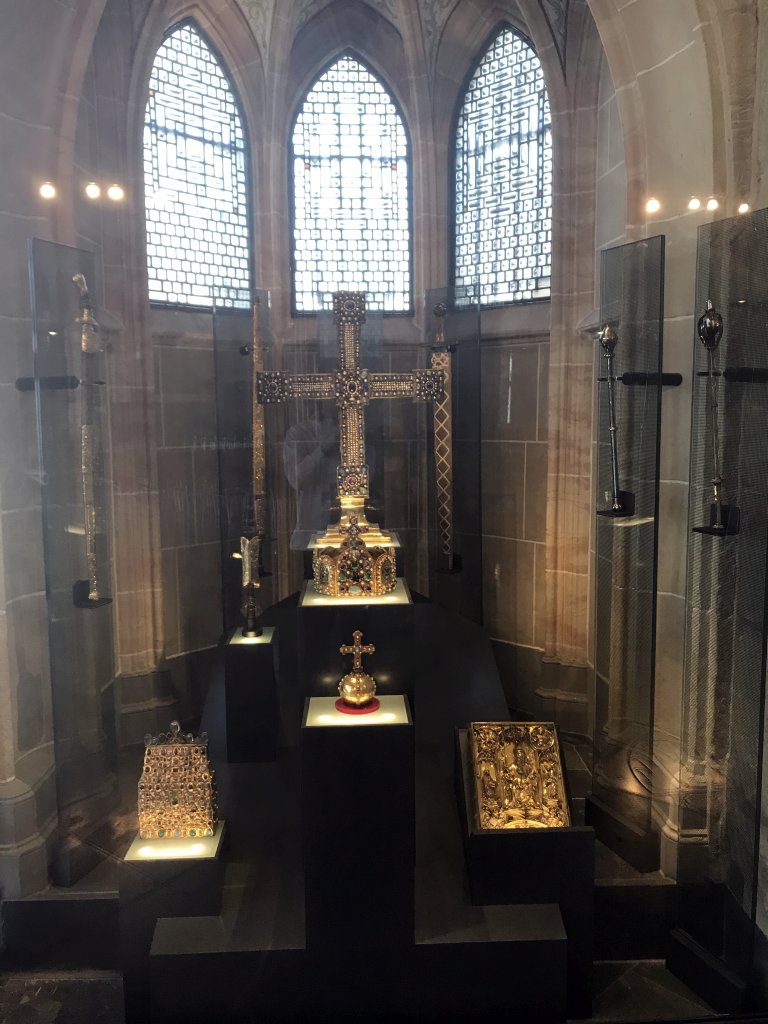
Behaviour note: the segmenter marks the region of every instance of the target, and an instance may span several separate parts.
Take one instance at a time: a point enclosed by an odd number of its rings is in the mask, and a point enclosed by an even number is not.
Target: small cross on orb
[[[371,654],[375,653],[375,646],[371,644],[362,645],[361,640],[363,635],[360,630],[353,631],[353,645],[342,644],[340,648],[340,653],[353,656],[353,672],[362,672],[362,654]]]
[[[352,670],[342,677],[338,687],[340,698],[336,702],[336,709],[345,714],[367,714],[380,708],[380,701],[375,697],[376,687],[375,679],[362,669],[362,654],[370,655],[376,651],[374,645],[361,643],[363,635],[362,631],[354,630],[352,644],[342,644],[339,649],[340,654],[353,656]]]

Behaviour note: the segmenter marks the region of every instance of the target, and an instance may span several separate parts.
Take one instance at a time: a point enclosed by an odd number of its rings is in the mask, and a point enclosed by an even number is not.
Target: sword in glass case
[[[76,581],[73,591],[74,603],[80,607],[96,607],[111,601],[104,596],[101,580],[97,536],[103,529],[103,512],[99,500],[99,493],[103,488],[104,464],[100,418],[103,381],[97,379],[98,373],[94,374],[93,356],[104,352],[99,323],[96,319],[86,279],[82,273],[76,273],[71,279],[80,292],[78,316],[74,319],[80,330],[80,345],[82,357],[82,374],[80,446],[86,565],[87,579]]]
[[[711,425],[712,451],[712,478],[713,502],[710,507],[710,522],[708,526],[694,527],[692,532],[723,536],[738,533],[740,512],[738,508],[723,503],[723,480],[721,469],[719,426],[718,378],[720,375],[716,363],[717,352],[723,335],[723,319],[711,300],[707,300],[706,309],[697,322],[697,334],[707,353],[707,399]]]
[[[606,360],[606,380],[607,386],[610,447],[611,482],[611,503],[609,508],[597,511],[598,515],[610,517],[620,517],[633,515],[634,510],[634,494],[621,490],[619,479],[618,450],[618,429],[616,415],[616,387],[617,379],[614,368],[615,352],[619,337],[611,325],[605,325],[598,333],[597,337]]]

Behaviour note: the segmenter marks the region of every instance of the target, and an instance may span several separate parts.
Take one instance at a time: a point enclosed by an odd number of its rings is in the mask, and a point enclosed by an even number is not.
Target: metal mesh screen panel
[[[214,294],[220,306],[248,308],[250,300],[250,268],[245,145],[242,124],[233,92],[216,58],[192,25],[183,23],[168,36],[159,49],[151,72],[144,130],[144,166],[149,296],[151,302],[211,308]]]
[[[749,970],[757,879],[765,675],[766,543],[768,524],[765,496],[768,491],[768,384],[734,381],[731,369],[758,368],[768,372],[764,327],[768,308],[768,210],[701,227],[699,235],[696,306],[700,313],[710,298],[723,317],[724,331],[717,353],[717,386],[723,502],[740,509],[740,530],[727,537],[690,532],[686,600],[686,644],[683,699],[683,756],[680,773],[680,872],[686,883],[681,898],[681,926],[740,974]],[[712,431],[713,417],[708,398],[706,349],[695,340],[690,476],[689,528],[709,526],[713,468]]]
[[[337,61],[311,88],[296,120],[292,138],[294,302],[297,313],[318,312],[332,292],[339,290],[359,290],[367,292],[367,309],[388,312],[410,312],[411,266],[408,145],[403,122],[389,94],[375,77],[354,58],[346,56]]]
[[[634,513],[621,518],[596,516],[595,719],[595,754],[593,792],[613,811],[646,832],[650,829],[653,759],[652,742],[658,486],[660,384],[625,385],[619,380],[614,385],[620,489],[633,495]],[[662,346],[664,239],[657,237],[604,251],[601,260],[601,324],[613,324],[618,336],[613,369],[619,379],[626,372],[657,374],[661,372]],[[598,386],[597,423],[597,510],[611,508],[612,486],[608,384],[603,380]],[[606,377],[607,362],[598,344],[596,362],[599,377]]]
[[[529,44],[512,29],[504,29],[494,40],[471,79],[458,119],[455,154],[455,281],[457,301],[466,305],[478,300],[483,305],[548,298],[550,294],[551,257],[552,148],[550,111],[541,63]]]

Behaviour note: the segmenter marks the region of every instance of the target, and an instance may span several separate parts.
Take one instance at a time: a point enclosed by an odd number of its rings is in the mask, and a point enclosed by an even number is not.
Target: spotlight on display
[[[42,198],[48,200],[54,199],[58,193],[55,186],[51,181],[45,181],[40,186],[39,193]]]
[[[719,201],[714,197],[710,197],[707,202],[706,207],[708,211],[712,212],[716,211],[719,207]]]
[[[750,205],[746,202],[742,202],[738,207],[737,213],[742,214],[747,214],[750,210]]]
[[[114,202],[119,202],[123,200],[125,196],[124,189],[120,185],[113,183],[107,188],[107,197]]]
[[[656,197],[652,197],[647,200],[645,209],[647,213],[651,214],[655,214],[659,212],[661,208],[661,203]]]
[[[101,195],[101,188],[96,182],[92,181],[87,183],[84,189],[85,194],[89,199],[94,200],[98,199]]]
[[[696,211],[700,209],[702,204],[700,199],[696,196],[691,196],[691,197],[688,203],[688,209],[691,211]]]

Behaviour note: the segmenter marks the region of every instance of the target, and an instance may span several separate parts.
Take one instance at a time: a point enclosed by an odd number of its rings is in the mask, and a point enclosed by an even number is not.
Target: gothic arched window
[[[144,166],[149,296],[151,302],[200,307],[248,307],[250,303],[250,246],[244,130],[233,91],[216,57],[194,26],[186,21],[171,31],[158,50],[151,73],[144,128]]]
[[[529,43],[511,28],[503,28],[493,40],[471,78],[458,115],[455,144],[455,250],[454,279],[457,305],[479,302],[488,305],[549,298],[551,269],[552,141],[550,110],[541,63]]]
[[[334,63],[309,90],[296,119],[291,142],[291,162],[293,177],[293,233],[292,246],[295,312],[309,313],[321,310],[334,290],[366,290],[368,308],[385,312],[409,312],[411,308],[411,257],[409,195],[409,148],[403,121],[392,99],[380,82],[356,59],[346,54]]]

